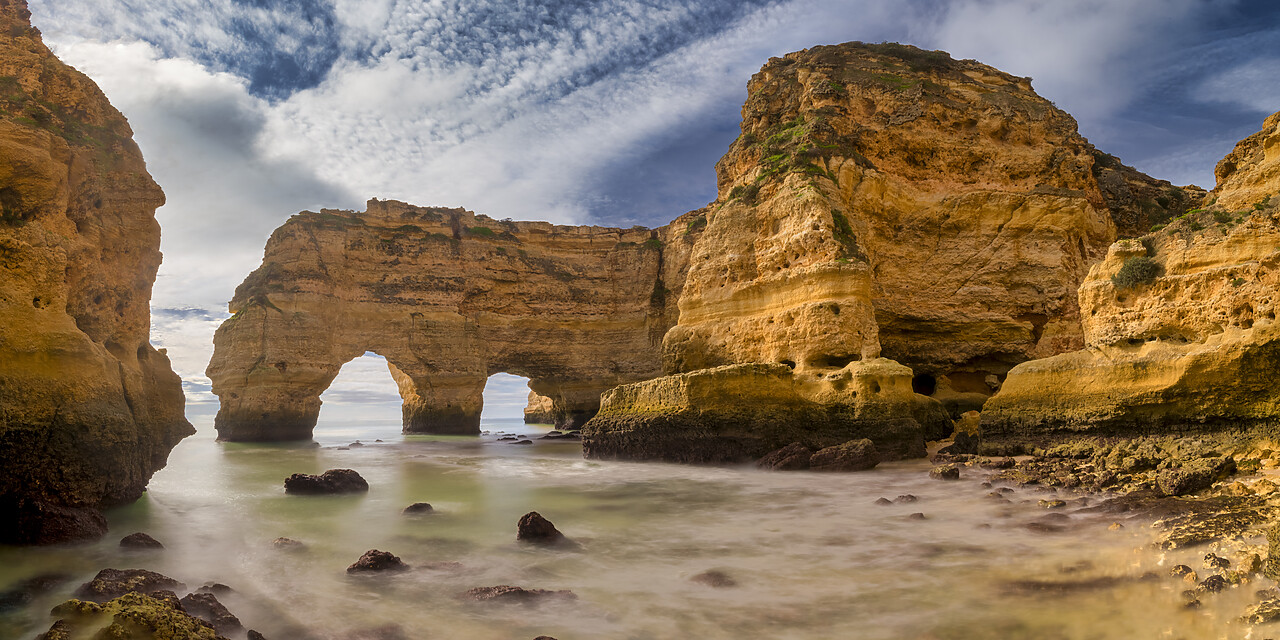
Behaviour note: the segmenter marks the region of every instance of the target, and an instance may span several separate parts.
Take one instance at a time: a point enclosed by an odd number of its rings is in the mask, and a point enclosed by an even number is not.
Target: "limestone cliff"
[[[530,391],[526,407],[523,411],[523,421],[527,424],[554,424],[555,420],[554,413],[554,404],[552,400],[546,396],[542,396],[533,391]]]
[[[485,380],[495,372],[528,376],[532,390],[552,400],[552,417],[559,428],[578,428],[597,411],[600,395],[607,388],[660,375],[660,338],[674,322],[688,254],[698,231],[685,218],[659,230],[556,226],[548,223],[499,221],[461,209],[422,208],[392,201],[371,200],[365,212],[331,211],[299,213],[271,235],[262,264],[237,290],[229,309],[235,314],[218,329],[208,374],[222,403],[216,422],[220,438],[231,440],[284,440],[309,438],[320,408],[320,397],[344,363],[370,350],[386,358],[402,395],[405,432],[477,433]]]
[[[1275,322],[1280,280],[1280,171],[1267,150],[1277,138],[1280,113],[1267,119],[1262,132],[1243,141],[1218,167],[1218,183],[1209,207],[1187,213],[1140,240],[1121,241],[1112,246],[1105,260],[1092,268],[1079,293],[1086,349],[1020,365],[1011,372],[1001,392],[989,401],[982,415],[982,436],[987,445],[1036,444],[1071,434],[1113,435],[1275,427],[1280,425],[1280,405],[1271,380],[1280,362],[1280,329]]]
[[[749,361],[794,363],[798,370],[839,368],[860,358],[882,355],[914,368],[918,390],[944,400],[957,412],[980,405],[1014,364],[1083,347],[1075,292],[1090,267],[1118,236],[1132,236],[1183,212],[1201,196],[1150,178],[1094,149],[1077,131],[1075,120],[1032,91],[1029,81],[975,62],[901,45],[848,44],[818,47],[771,60],[749,83],[741,134],[718,164],[719,198],[705,214],[705,231],[694,247],[678,325],[665,337],[664,359],[668,373]]]
[[[44,45],[22,0],[0,0],[0,363],[0,542],[43,543],[100,536],[107,528],[99,508],[138,499],[152,474],[164,465],[171,447],[193,431],[184,418],[182,388],[165,355],[149,345],[149,299],[158,264],[160,231],[153,212],[165,199],[150,177],[125,119],[88,78],[58,61]]]

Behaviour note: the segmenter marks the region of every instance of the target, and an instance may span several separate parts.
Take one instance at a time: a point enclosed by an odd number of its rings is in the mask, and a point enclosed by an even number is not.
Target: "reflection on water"
[[[1104,638],[1221,636],[1252,594],[1248,587],[1221,594],[1199,612],[1181,609],[1181,582],[1137,578],[1191,558],[1162,557],[1146,545],[1150,533],[1138,522],[1110,532],[1109,521],[1066,515],[1057,534],[1026,526],[1049,513],[1036,504],[1042,494],[1019,488],[1007,503],[989,499],[976,472],[955,483],[928,480],[924,461],[889,464],[857,474],[766,473],[750,469],[583,461],[577,442],[535,440],[546,429],[490,419],[484,428],[533,436],[536,444],[521,446],[484,438],[401,436],[397,424],[373,423],[317,430],[320,447],[215,443],[207,418],[196,435],[179,445],[143,500],[109,514],[112,534],[97,545],[57,549],[0,549],[0,589],[38,573],[67,572],[75,576],[66,586],[25,608],[0,613],[0,637],[32,637],[51,623],[45,612],[101,567],[144,567],[181,579],[192,589],[212,580],[236,589],[222,600],[250,627],[270,638],[342,638],[364,629],[398,625],[408,637],[502,639],[534,637],[644,639],[695,638]],[[317,473],[329,468],[356,468],[372,486],[367,496],[285,496],[281,481],[292,472]],[[575,591],[578,601],[531,607],[468,603],[455,596],[471,587],[505,585]],[[538,510],[581,546],[560,551],[516,544],[515,522],[527,511]],[[403,574],[350,577],[344,568],[372,547],[393,552],[415,568]],[[121,552],[115,542],[132,531],[146,531],[167,545],[163,552]],[[712,568],[731,576],[737,586],[717,589],[689,579]],[[431,502],[436,514],[412,519],[399,512],[412,502]],[[295,553],[274,549],[270,541],[282,536],[304,541],[307,550]],[[910,493],[920,500],[880,507],[873,501]],[[338,450],[358,437],[366,446]]]

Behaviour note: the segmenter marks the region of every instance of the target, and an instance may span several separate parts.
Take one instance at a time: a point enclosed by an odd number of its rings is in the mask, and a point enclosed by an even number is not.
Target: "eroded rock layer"
[[[320,397],[344,363],[369,351],[385,356],[402,395],[405,432],[477,433],[485,380],[496,371],[527,376],[534,392],[551,399],[550,416],[559,427],[578,428],[595,413],[603,390],[660,374],[660,339],[673,322],[689,248],[695,236],[682,221],[657,230],[554,226],[548,223],[499,221],[459,209],[426,208],[373,199],[365,212],[331,211],[298,213],[272,235],[262,265],[238,288],[230,307],[235,315],[219,328],[208,373],[222,404],[216,422],[220,438],[231,440],[281,440],[309,438],[320,408]]]
[[[1268,117],[1263,132],[1244,140],[1218,167],[1219,184],[1207,209],[1193,211],[1139,240],[1121,241],[1112,246],[1106,260],[1094,266],[1079,292],[1086,349],[1023,364],[1012,370],[1001,392],[989,401],[982,415],[982,440],[988,446],[1046,443],[1070,435],[1132,435],[1231,429],[1274,429],[1280,425],[1280,400],[1271,381],[1280,362],[1280,327],[1275,323],[1280,285],[1280,176],[1266,150],[1280,116]]]
[[[744,361],[793,362],[799,367],[831,368],[877,353],[911,366],[920,377],[917,387],[959,410],[979,406],[1013,364],[1083,347],[1075,291],[1089,269],[1117,236],[1132,236],[1183,211],[1201,195],[1144,176],[1094,148],[1077,132],[1075,120],[1033,92],[1029,81],[975,62],[905,46],[848,44],[815,48],[771,60],[749,83],[741,135],[718,164],[719,199],[706,213],[706,230],[694,248],[679,323],[667,336],[663,353],[670,373]],[[863,318],[858,308],[872,308],[874,320]]]
[[[22,0],[0,0],[0,460],[0,542],[42,543],[97,537],[107,529],[99,508],[138,499],[152,474],[164,465],[171,447],[193,430],[184,418],[181,384],[165,355],[149,345],[149,299],[159,263],[160,230],[153,213],[165,197],[148,174],[127,122],[91,80],[57,60],[42,41]]]

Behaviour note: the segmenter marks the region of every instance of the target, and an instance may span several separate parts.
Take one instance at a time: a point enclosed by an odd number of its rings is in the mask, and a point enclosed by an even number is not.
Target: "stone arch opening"
[[[401,399],[394,379],[389,372],[386,358],[368,351],[339,366],[337,374],[320,395],[321,406],[317,418],[315,436],[339,436],[360,439],[366,437],[372,428],[380,433],[390,429],[399,429],[401,422]]]
[[[484,424],[497,423],[514,427],[524,423],[524,413],[529,401],[529,378],[503,372],[491,374],[486,381],[483,394],[482,420]]]

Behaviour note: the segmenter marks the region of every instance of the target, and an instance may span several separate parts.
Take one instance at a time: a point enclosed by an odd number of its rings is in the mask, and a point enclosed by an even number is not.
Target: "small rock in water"
[[[284,484],[286,493],[311,495],[320,494],[336,494],[368,492],[369,484],[355,471],[350,469],[330,469],[319,475],[299,474],[294,474],[285,480]]]
[[[207,582],[196,591],[202,593],[211,593],[217,595],[225,595],[233,592],[232,588],[224,584],[213,582]]]
[[[918,501],[918,498],[914,495],[910,494],[898,495],[894,500],[895,503],[913,503]]]
[[[1038,503],[1040,507],[1047,508],[1061,508],[1066,506],[1066,502],[1058,499],[1052,500],[1039,500]]]
[[[391,553],[374,549],[367,551],[354,563],[347,568],[347,573],[391,571],[401,571],[410,568],[401,559]]]
[[[1263,601],[1251,606],[1247,609],[1245,615],[1240,619],[1247,624],[1264,624],[1280,619],[1280,599],[1271,599]]]
[[[930,469],[929,476],[930,478],[940,480],[958,480],[960,477],[960,472],[958,468],[953,466],[941,466]]]
[[[871,440],[865,438],[846,442],[840,445],[825,448],[813,453],[809,461],[809,468],[815,471],[827,471],[842,472],[859,471],[871,469],[878,465],[880,458],[879,454]]]
[[[28,604],[36,597],[43,594],[68,581],[72,577],[66,574],[50,573],[38,575],[21,581],[8,590],[0,593],[0,611],[17,608]]]
[[[1008,502],[1008,500],[1003,493],[996,492],[989,492],[986,497],[992,500]]]
[[[534,443],[530,440],[526,439],[522,440],[520,440],[512,443],[512,444],[521,445],[530,445]]]
[[[1230,561],[1217,555],[1212,553],[1209,553],[1204,556],[1203,562],[1205,568],[1214,569],[1228,569],[1231,565]]]
[[[542,635],[544,636],[539,636],[534,639],[535,640],[557,640],[556,638],[548,636]]]
[[[423,502],[418,502],[407,506],[402,512],[403,515],[421,515],[433,513],[434,511],[433,507],[429,503]]]
[[[514,436],[506,436],[498,438],[498,441],[515,441],[519,439]]]
[[[1013,493],[1016,491],[1012,488],[1008,487],[1001,487],[997,489],[997,490],[1002,493]]]
[[[874,504],[882,506],[891,505],[894,503],[887,498],[881,497],[876,500]]]
[[[915,520],[925,520],[926,518],[925,514],[919,512],[909,514],[908,519]]]
[[[548,520],[535,511],[526,514],[518,521],[517,540],[542,544],[554,544],[564,540],[565,536]]]
[[[525,604],[534,604],[548,600],[576,600],[577,596],[572,591],[564,590],[527,589],[506,585],[491,587],[480,587],[471,589],[460,595],[460,598],[482,601],[505,602]]]
[[[380,443],[385,442],[381,439],[375,439],[376,444],[377,443]]]
[[[722,588],[733,587],[737,585],[736,581],[723,572],[716,570],[709,570],[693,576],[691,576],[690,581],[712,587],[717,588]]]
[[[1225,589],[1228,585],[1225,579],[1220,575],[1211,575],[1199,584],[1199,589],[1212,593],[1217,593]]]
[[[360,629],[343,636],[342,640],[410,640],[410,637],[400,625],[393,623],[375,627]]]
[[[180,602],[186,612],[211,624],[220,635],[227,635],[242,628],[241,622],[211,593],[192,593],[182,598]]]
[[[989,489],[993,487],[992,483],[988,481],[985,481],[980,484],[980,487],[985,489]]]
[[[791,470],[803,470],[809,468],[810,460],[813,453],[810,448],[798,442],[793,442],[766,455],[757,461],[757,467],[761,469],[780,471]]]
[[[348,448],[353,448],[364,447],[365,445],[359,441],[358,440],[354,442],[353,442],[346,446],[350,447]]]
[[[296,551],[302,550],[306,548],[305,544],[297,540],[285,537],[278,537],[272,541],[272,546],[279,550]]]
[[[1195,573],[1193,569],[1186,565],[1180,564],[1173,566],[1170,570],[1170,576],[1177,578],[1184,578],[1186,575]]]
[[[119,546],[124,548],[137,549],[163,549],[164,545],[146,533],[138,532],[126,536],[120,540]]]
[[[120,570],[108,568],[102,570],[90,581],[80,586],[74,594],[75,598],[101,603],[121,596],[132,591],[143,593],[159,590],[172,590],[185,589],[185,584],[158,573],[141,569],[132,569]]]
[[[1124,529],[1124,525],[1118,522],[1113,522],[1108,526],[1108,530],[1114,531]]]
[[[266,640],[266,638],[259,632],[255,630],[250,629],[247,633],[247,640]]]

